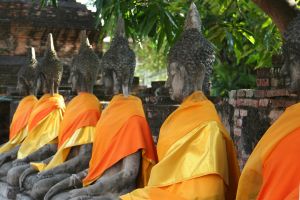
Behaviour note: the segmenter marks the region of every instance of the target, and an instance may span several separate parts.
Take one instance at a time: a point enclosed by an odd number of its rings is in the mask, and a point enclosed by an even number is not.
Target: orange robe
[[[63,163],[66,159],[72,147],[78,146],[90,143],[92,143],[94,139],[95,127],[100,117],[101,111],[101,105],[98,99],[95,95],[88,93],[81,92],[78,96],[74,97],[67,106],[60,128],[58,139],[58,150],[52,159],[47,165],[43,163],[30,163],[40,171],[44,170],[48,170],[57,166]]]
[[[165,121],[161,128],[157,147],[159,162],[152,169],[148,185],[144,188],[138,189],[120,198],[124,200],[143,200],[147,199],[156,200],[162,199],[195,200],[216,200],[227,199],[231,200],[235,199],[235,195],[239,174],[239,170],[233,143],[225,129],[222,125],[213,104],[200,92],[195,92],[184,101],[177,110],[174,111]]]
[[[27,127],[30,114],[31,114],[33,108],[37,102],[38,101],[36,97],[32,95],[24,97],[21,101],[20,101],[18,106],[13,117],[12,122],[10,126],[9,141],[0,147],[0,153],[6,152],[12,149],[21,143],[26,137],[28,133],[28,127]]]
[[[101,117],[96,127],[96,134],[93,146],[92,157],[89,164],[89,170],[88,174],[83,181],[83,185],[86,186],[91,184],[99,178],[100,178],[105,171],[124,158],[142,149],[142,161],[141,172],[139,178],[140,185],[144,185],[148,180],[149,173],[152,167],[156,162],[157,158],[154,144],[152,138],[151,132],[145,117],[141,100],[137,97],[132,96],[126,97],[122,95],[115,95],[108,106],[103,112]]]
[[[55,142],[58,136],[60,124],[62,120],[65,107],[64,100],[62,96],[58,94],[54,94],[52,97],[50,94],[44,94],[41,98],[37,103],[33,109],[29,118],[28,125],[28,135],[22,143],[18,152],[18,160],[26,157],[30,154],[36,151],[45,145],[50,143]]]
[[[249,158],[245,166],[240,179],[238,188],[237,199],[240,200],[256,199],[261,200],[281,200],[285,199],[286,200],[299,199],[300,173],[300,163],[299,159],[300,145],[300,123],[299,125],[300,117],[300,103],[298,103],[286,109],[286,110],[279,118],[267,131],[258,143]]]

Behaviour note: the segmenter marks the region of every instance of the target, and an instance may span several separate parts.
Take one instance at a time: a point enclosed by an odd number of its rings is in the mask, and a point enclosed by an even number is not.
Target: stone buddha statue
[[[81,45],[78,53],[74,58],[72,63],[70,81],[74,90],[78,92],[78,95],[71,100],[68,105],[65,112],[63,121],[61,123],[61,129],[58,138],[58,150],[51,160],[48,162],[43,164],[39,163],[33,163],[30,168],[26,169],[22,174],[19,180],[20,186],[24,191],[22,195],[18,195],[18,199],[24,199],[29,198],[38,199],[42,199],[46,193],[53,185],[74,173],[77,173],[87,168],[91,157],[92,146],[95,130],[95,126],[100,117],[101,109],[100,101],[92,94],[93,88],[100,64],[98,57],[94,52],[84,31],[80,33]]]
[[[234,199],[238,181],[239,173],[239,169],[233,143],[229,135],[223,125],[218,115],[213,103],[208,100],[204,93],[209,93],[209,77],[215,57],[213,47],[210,42],[205,39],[201,32],[201,25],[198,11],[194,3],[192,3],[186,17],[183,32],[178,40],[170,50],[168,57],[168,79],[165,85],[168,87],[171,98],[181,103],[181,104],[165,121],[160,129],[159,137],[157,145],[158,163],[152,168],[149,180],[147,184],[144,188],[138,189],[120,197],[125,200],[146,199],[197,199],[201,200],[208,199]]]
[[[45,93],[36,104],[29,117],[28,128],[28,136],[25,138],[20,147],[17,154],[17,159],[13,162],[13,166],[7,173],[7,178],[6,180],[8,184],[7,194],[11,194],[14,198],[16,193],[19,189],[19,178],[23,172],[25,170],[30,166],[29,162],[41,161],[49,159],[57,150],[57,138],[60,125],[63,115],[65,107],[64,100],[62,96],[58,94],[58,87],[60,83],[63,68],[58,58],[54,48],[52,34],[49,34],[47,44],[47,48],[43,57],[37,67],[37,71],[35,80],[36,88],[36,92],[41,88]]]
[[[166,87],[170,89],[170,95],[172,99],[181,102],[188,96],[193,92],[198,90],[202,91],[206,94],[209,94],[210,84],[209,82],[212,71],[212,66],[214,62],[215,58],[214,52],[213,48],[211,44],[201,33],[201,21],[196,7],[193,3],[190,9],[185,20],[184,31],[179,39],[170,50],[168,57],[168,78],[166,83]]]
[[[19,149],[21,143],[27,135],[28,131],[28,119],[31,112],[33,108],[37,101],[36,97],[33,95],[34,91],[34,80],[36,72],[37,64],[38,64],[35,55],[35,51],[33,47],[28,49],[28,56],[24,65],[20,69],[17,76],[18,79],[17,84],[17,89],[20,95],[25,97],[21,100],[15,113],[13,119],[10,129],[10,133],[9,140],[7,143],[0,147],[0,176],[5,178],[8,171],[12,166],[12,161],[17,158],[17,153]]]
[[[120,18],[118,20],[118,25],[117,25],[114,38],[109,49],[103,56],[101,63],[103,67],[103,73],[102,77],[105,87],[109,92],[113,91],[114,94],[118,94],[122,91],[125,96],[129,96],[129,89],[131,86],[136,63],[135,56],[134,52],[130,49],[127,38],[125,36],[124,20]]]
[[[293,93],[299,93],[300,89],[300,61],[299,57],[300,41],[299,35],[300,21],[300,16],[298,13],[298,16],[294,19],[291,22],[287,28],[284,35],[283,40],[283,45],[282,47],[284,59],[284,65],[282,66],[281,73],[284,76],[285,80],[285,84],[289,91]]]
[[[129,95],[129,93],[133,78],[135,65],[135,57],[134,53],[130,48],[124,32],[124,20],[119,18],[115,36],[109,49],[104,55],[101,61],[104,73],[103,77],[107,87],[116,94],[102,113],[101,117],[96,127],[96,134],[93,148],[92,157],[90,161],[89,168],[62,181],[52,187],[46,195],[44,199],[113,199],[132,190],[137,187],[137,182],[143,186],[148,179],[149,171],[156,160],[156,156],[154,144],[151,135],[144,113],[141,100],[137,97]],[[76,190],[73,188],[81,188]]]

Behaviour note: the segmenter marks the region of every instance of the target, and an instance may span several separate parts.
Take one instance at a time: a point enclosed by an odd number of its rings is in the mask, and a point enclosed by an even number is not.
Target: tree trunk
[[[290,21],[297,15],[298,9],[296,8],[296,4],[295,0],[251,0],[256,4],[270,17],[281,33],[282,34],[283,34],[287,27]]]

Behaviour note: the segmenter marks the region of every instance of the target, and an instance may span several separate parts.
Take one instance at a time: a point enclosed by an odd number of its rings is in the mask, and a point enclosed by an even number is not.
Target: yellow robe
[[[28,120],[33,108],[37,102],[38,101],[36,97],[32,95],[30,95],[25,97],[20,101],[18,106],[13,117],[12,122],[10,126],[10,130],[9,141],[0,147],[0,153],[3,153],[8,151],[19,145],[26,137],[28,133]]]
[[[47,165],[43,163],[32,163],[30,164],[40,171],[47,170],[51,169],[65,162],[70,151],[72,147],[78,146],[91,143],[94,141],[95,129],[96,124],[100,117],[101,111],[101,105],[99,100],[93,94],[87,93],[82,92],[71,100],[67,106],[64,116],[63,120],[60,127],[58,150],[52,159]]]
[[[30,116],[28,124],[29,130],[28,135],[22,143],[18,152],[18,160],[26,157],[30,154],[36,151],[45,145],[56,141],[58,136],[60,124],[63,118],[63,115],[65,108],[64,100],[62,96],[58,94],[54,94],[52,97],[50,94],[44,94],[41,98],[37,103],[32,112]]]
[[[266,132],[256,146],[250,156],[242,172],[238,187],[237,196],[237,200],[253,200],[257,199],[260,192],[262,188],[264,182],[263,175],[264,164],[272,154],[273,150],[282,145],[281,143],[286,139],[290,139],[287,137],[294,133],[297,132],[300,127],[300,103],[298,103],[289,107],[288,107],[282,115],[276,121]],[[299,173],[293,173],[293,171],[287,171],[282,181],[276,188],[280,190],[283,188],[287,188],[289,190],[295,189],[294,193],[291,193],[291,199],[299,190],[299,188],[294,188],[285,182],[293,182],[291,181],[285,181],[290,177],[293,179],[299,176]],[[273,173],[276,174],[278,169],[279,168],[274,167]],[[283,161],[285,158],[277,158]],[[299,162],[296,159],[295,162]],[[295,168],[296,165],[292,167]],[[272,182],[272,180],[267,180]]]
[[[225,129],[222,125],[213,104],[200,92],[195,92],[184,101],[179,108],[168,117],[161,128],[157,147],[159,162],[152,169],[148,184],[145,188],[139,189],[121,197],[124,200],[137,200],[148,199],[157,200],[161,199],[216,200],[222,199],[231,200],[235,199],[235,195],[239,174],[239,170],[233,143]]]

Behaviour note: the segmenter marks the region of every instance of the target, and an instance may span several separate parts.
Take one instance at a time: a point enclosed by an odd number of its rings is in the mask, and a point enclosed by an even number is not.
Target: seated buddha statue
[[[80,172],[88,167],[92,151],[92,145],[95,135],[95,127],[100,117],[101,111],[101,105],[99,100],[93,93],[93,86],[100,66],[99,64],[99,60],[88,40],[85,31],[82,31],[80,35],[81,41],[81,45],[78,54],[74,57],[71,68],[71,75],[69,80],[72,86],[72,89],[78,93],[68,104],[65,111],[63,120],[62,120],[58,137],[58,150],[49,162],[45,163],[31,163],[31,167],[25,170],[20,177],[19,181],[20,187],[23,191],[23,193],[19,195],[17,199],[33,198],[34,199],[42,199],[48,190],[55,184],[72,174]]]
[[[135,63],[135,56],[133,52],[129,47],[124,31],[124,21],[119,18],[116,33],[109,50],[104,55],[101,61],[104,73],[103,78],[108,79],[113,86],[109,85],[115,95],[104,110],[96,126],[96,134],[93,146],[92,155],[88,169],[67,178],[53,186],[46,195],[44,199],[82,199],[115,198],[147,183],[150,171],[152,167],[156,162],[156,152],[149,126],[146,120],[141,100],[135,96],[129,95],[134,73]],[[104,83],[109,83],[105,80]]]
[[[179,39],[170,50],[168,57],[168,79],[165,85],[168,87],[171,98],[181,103],[179,107],[172,113],[168,117],[164,122],[160,130],[157,147],[158,159],[158,163],[152,168],[149,180],[147,184],[144,188],[138,189],[120,197],[122,200],[157,200],[162,199],[187,200],[215,200],[219,199],[234,200],[236,191],[239,174],[239,168],[233,143],[229,135],[223,125],[212,102],[208,100],[205,94],[209,91],[209,77],[215,57],[211,43],[205,39],[201,32],[201,27],[199,15],[196,6],[192,3],[185,21],[184,31]]]
[[[35,82],[36,86],[35,92],[42,89],[44,95],[38,100],[29,117],[28,126],[28,134],[22,143],[17,154],[17,159],[13,161],[12,168],[7,173],[6,181],[9,187],[15,188],[19,189],[19,178],[24,170],[30,166],[30,162],[42,161],[54,155],[57,149],[57,139],[61,123],[65,109],[64,98],[58,94],[58,88],[63,70],[62,65],[58,59],[56,52],[54,48],[52,34],[49,34],[47,44],[47,48],[41,61],[38,65],[36,70],[37,70]],[[8,188],[7,194],[15,195],[15,192],[10,192]]]
[[[18,80],[17,83],[17,89],[20,95],[24,96],[19,103],[17,108],[14,114],[10,127],[9,137],[9,141],[0,147],[0,177],[4,180],[6,180],[6,175],[8,171],[12,166],[12,161],[17,158],[17,153],[20,147],[20,145],[28,135],[28,125],[29,117],[34,107],[38,101],[34,94],[34,78],[36,73],[37,61],[35,55],[35,51],[33,47],[28,49],[28,56],[24,65],[20,69],[17,75]]]

